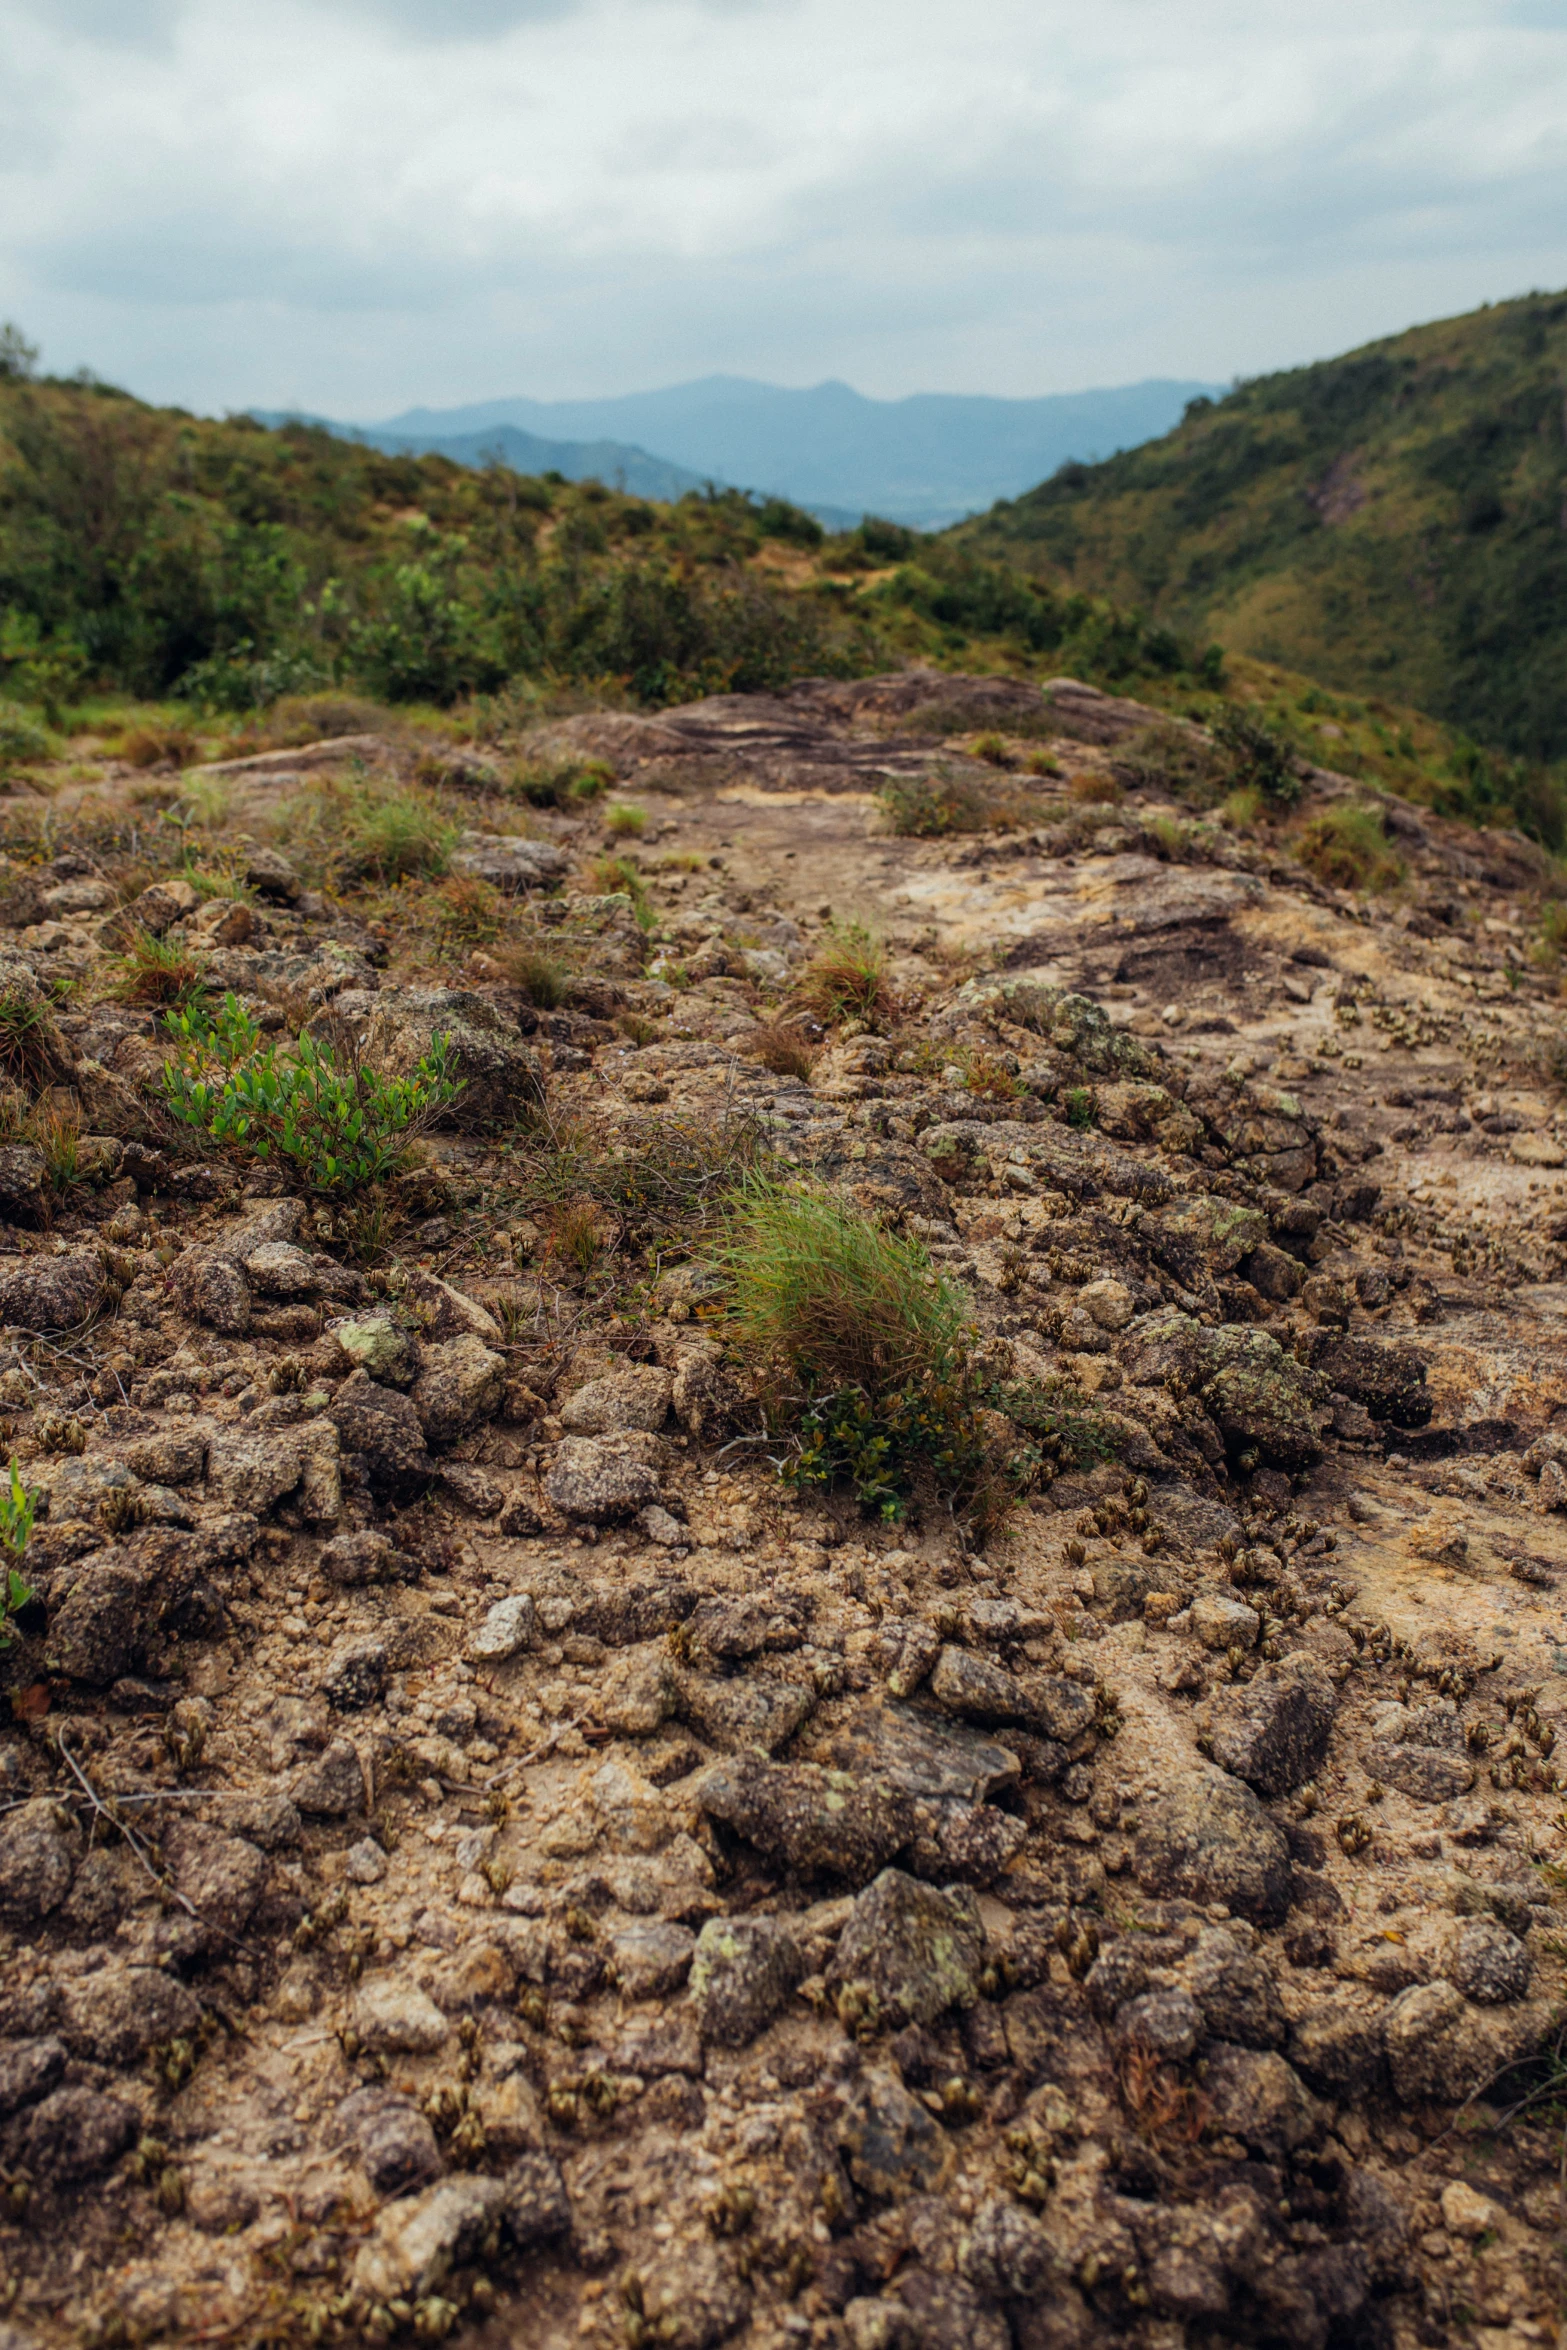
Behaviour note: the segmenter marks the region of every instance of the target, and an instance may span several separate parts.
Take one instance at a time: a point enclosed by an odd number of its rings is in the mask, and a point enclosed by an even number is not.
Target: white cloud
[[[836,373],[878,393],[937,387],[1025,393],[1165,372],[1223,376],[1327,352],[1441,311],[1567,276],[1562,236],[1567,29],[1544,0],[1249,0],[1095,0],[853,0],[240,0],[0,0],[0,311],[18,314],[59,367],[85,361],[141,391],[198,406],[288,403],[359,416],[495,394],[614,391],[720,368],[798,382]]]

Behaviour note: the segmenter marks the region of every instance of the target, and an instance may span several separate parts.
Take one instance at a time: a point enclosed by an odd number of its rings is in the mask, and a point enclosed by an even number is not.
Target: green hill
[[[1228,651],[1287,666],[1350,694],[1385,696],[1432,713],[1483,742],[1538,760],[1567,754],[1567,294],[1535,295],[1406,332],[1336,359],[1247,382],[1218,402],[1196,401],[1171,435],[1098,465],[1063,467],[1049,482],[951,533],[959,545],[1134,606],[1187,635],[1215,637]]]

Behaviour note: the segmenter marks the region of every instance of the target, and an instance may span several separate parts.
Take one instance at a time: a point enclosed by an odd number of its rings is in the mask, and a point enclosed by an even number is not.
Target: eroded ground
[[[592,814],[516,821],[493,763],[456,753],[446,779],[472,817],[456,866],[500,895],[477,945],[434,887],[314,889],[309,784],[342,771],[342,744],[238,769],[204,854],[228,889],[118,903],[146,877],[101,810],[155,823],[133,776],[77,774],[58,794],[56,835],[6,877],[5,989],[78,981],[26,1090],[81,1116],[80,1181],[56,1195],[30,1141],[3,1150],[3,1404],[24,1476],[45,1495],[0,1746],[0,2094],[6,2344],[397,2339],[1004,2350],[1553,2342],[1561,2296],[1560,2116],[1548,2093],[1561,1999],[1562,1806],[1552,1756],[1567,1708],[1567,1305],[1559,1000],[1529,956],[1542,874],[1527,845],[1396,809],[1407,885],[1383,902],[1323,887],[1277,842],[1196,825],[1146,785],[1096,802],[1142,712],[1099,696],[915,676],[667,714],[561,720],[534,747],[606,756],[650,822],[636,853],[657,928],[583,875],[602,838]],[[910,1231],[967,1292],[997,1375],[1069,1386],[1090,1439],[981,1547],[938,1513],[892,1526],[780,1484],[701,1262],[702,1186],[763,1151]],[[203,1154],[158,1108],[156,1019],[111,992],[135,926],[154,928],[276,1030],[307,1024],[398,1067],[441,1027],[458,1037],[472,1084],[371,1230],[239,1155]],[[923,841],[886,836],[876,789],[981,727],[1055,760],[1010,832]],[[875,924],[902,1007],[889,1035],[828,1033],[807,1075],[771,1075],[755,1052],[830,918]],[[531,939],[576,971],[566,1008],[539,1012],[506,956]]]

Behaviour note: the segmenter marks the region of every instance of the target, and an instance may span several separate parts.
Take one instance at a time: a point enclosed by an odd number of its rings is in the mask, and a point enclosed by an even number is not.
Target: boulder
[[[95,1251],[68,1249],[59,1254],[0,1258],[0,1322],[38,1331],[74,1329],[87,1322],[103,1302],[106,1286],[104,1265]]]
[[[839,1941],[830,1979],[840,1986],[854,1984],[870,1994],[874,2012],[890,2025],[927,2024],[951,2007],[969,2008],[977,2001],[986,1940],[974,1896],[961,1888],[946,1893],[889,1867],[857,1898]]]
[[[657,1476],[646,1463],[606,1439],[566,1438],[561,1442],[545,1483],[549,1500],[567,1516],[599,1524],[630,1517],[657,1500]]]
[[[690,1991],[704,2038],[723,2046],[740,2047],[755,2037],[780,2010],[804,1972],[804,1962],[797,1942],[787,1923],[770,1917],[709,1918],[696,1942],[690,1968]]]
[[[1523,1998],[1528,1991],[1532,1970],[1530,1954],[1524,1943],[1496,1919],[1476,1918],[1462,1922],[1455,1935],[1446,1970],[1449,1978],[1467,1999],[1484,2006],[1508,2004]]]
[[[138,2062],[149,2049],[177,2038],[189,2039],[201,2028],[201,2004],[178,1979],[158,1968],[107,1966],[66,1984],[63,1997],[61,2035],[74,2053],[104,2065],[123,2069]]]
[[[411,1403],[429,1445],[451,1445],[498,1412],[505,1393],[507,1361],[473,1334],[453,1338],[424,1349],[421,1369],[411,1391]]]
[[[524,1591],[496,1602],[470,1636],[467,1653],[474,1663],[492,1664],[506,1661],[524,1652],[531,1646],[537,1631],[537,1617],[534,1599]]]
[[[1222,1902],[1257,1925],[1276,1925],[1287,1912],[1290,1896],[1290,1859],[1285,1835],[1246,1785],[1217,1769],[1198,1769],[1172,1779],[1159,1795],[1142,1806],[1133,1859],[1134,1873],[1146,1892],[1163,1897],[1179,1897],[1203,1904]]]
[[[291,1800],[301,1813],[330,1818],[344,1818],[362,1807],[364,1799],[364,1775],[354,1746],[344,1738],[328,1745],[320,1756],[297,1772],[290,1789]]]
[[[1247,1781],[1260,1795],[1275,1798],[1291,1792],[1315,1775],[1326,1755],[1338,1697],[1329,1675],[1315,1658],[1303,1652],[1287,1657],[1277,1669],[1264,1668],[1251,1680],[1216,1700],[1209,1752],[1222,1768]]]
[[[620,1930],[612,1938],[609,1954],[611,1973],[623,1997],[634,2000],[666,1997],[681,1988],[691,1970],[697,1942],[689,1927],[673,1922],[638,1920]]]
[[[407,1078],[430,1052],[438,1034],[448,1039],[450,1072],[463,1089],[439,1115],[438,1123],[467,1131],[513,1127],[544,1095],[540,1058],[515,1023],[485,997],[469,990],[386,988],[371,994],[360,990],[344,991],[315,1027],[330,1039],[346,1030],[368,1064],[387,1076]]]

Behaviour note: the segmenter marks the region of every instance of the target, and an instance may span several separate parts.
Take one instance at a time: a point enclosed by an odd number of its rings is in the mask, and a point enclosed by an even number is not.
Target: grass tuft
[[[1326,885],[1344,889],[1378,894],[1397,887],[1404,877],[1404,864],[1390,845],[1381,811],[1370,804],[1333,805],[1307,821],[1295,846],[1300,861]]]
[[[887,973],[885,950],[862,924],[832,924],[824,940],[802,974],[796,993],[797,1004],[829,1026],[855,1020],[872,1029],[881,1028],[897,1016],[897,1001]]]
[[[495,958],[509,982],[521,989],[534,1008],[547,1011],[559,1010],[566,1003],[571,978],[563,964],[537,948],[515,945],[505,949]]]
[[[747,1041],[753,1056],[774,1075],[809,1081],[820,1052],[820,1045],[801,1023],[782,1018],[759,1023]]]
[[[16,986],[0,991],[0,1073],[16,1085],[35,1091],[50,1081],[59,1067],[59,1036],[47,1006]]]
[[[130,940],[113,993],[122,1002],[163,1008],[190,1002],[200,989],[200,972],[198,963],[185,947],[143,929],[136,932]]]
[[[888,779],[878,794],[889,830],[900,837],[929,838],[986,830],[995,819],[984,789],[974,780],[941,772],[931,776]]]
[[[604,821],[607,830],[616,838],[640,838],[645,832],[648,820],[647,810],[628,801],[610,805],[605,812]]]
[[[380,796],[360,795],[347,826],[338,870],[344,882],[371,881],[384,887],[408,879],[434,879],[445,874],[461,835],[461,826],[445,816],[433,802],[411,791],[392,791]]]

